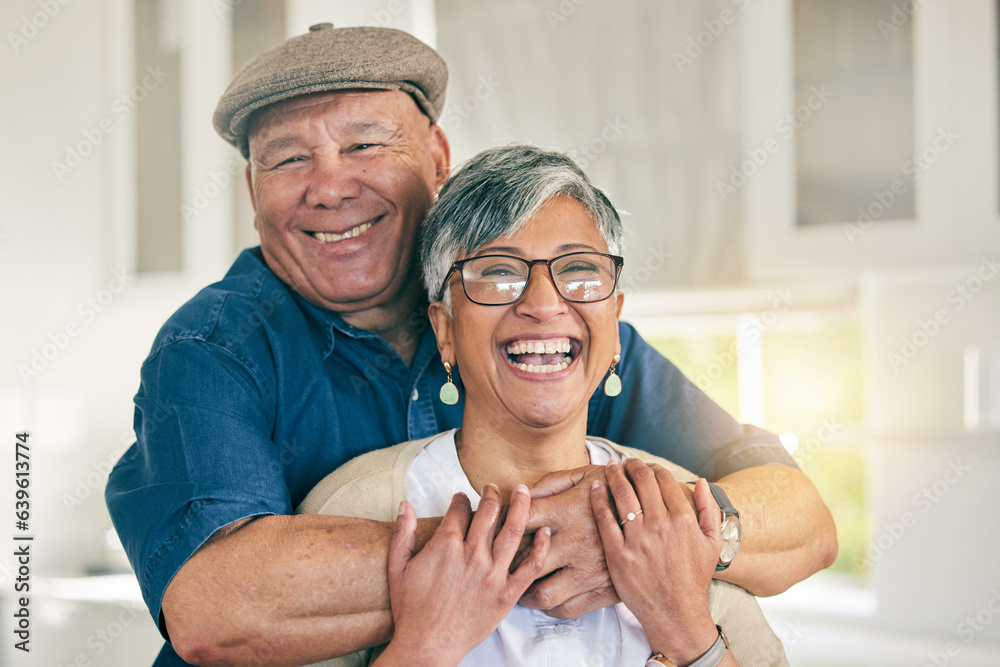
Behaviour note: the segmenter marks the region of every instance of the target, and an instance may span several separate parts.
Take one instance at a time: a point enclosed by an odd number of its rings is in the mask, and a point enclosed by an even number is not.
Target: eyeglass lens
[[[466,262],[463,268],[462,275],[467,295],[473,301],[484,304],[501,304],[512,303],[521,297],[529,278],[530,264],[526,261],[518,258],[505,256],[482,256]],[[555,258],[549,262],[551,276],[560,295],[570,301],[597,301],[608,297],[614,291],[617,270],[613,259],[594,253],[573,253]]]

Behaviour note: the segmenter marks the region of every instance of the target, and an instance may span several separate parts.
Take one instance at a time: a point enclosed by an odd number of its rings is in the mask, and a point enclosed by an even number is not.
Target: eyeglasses
[[[517,302],[523,295],[530,277],[532,267],[538,264],[546,265],[553,283],[560,296],[567,301],[579,303],[597,302],[608,298],[614,293],[624,261],[622,257],[596,252],[575,252],[548,259],[527,260],[507,255],[485,255],[466,259],[455,262],[447,274],[438,295],[438,300],[442,298],[452,272],[459,270],[466,296],[474,303],[482,305],[508,305]]]

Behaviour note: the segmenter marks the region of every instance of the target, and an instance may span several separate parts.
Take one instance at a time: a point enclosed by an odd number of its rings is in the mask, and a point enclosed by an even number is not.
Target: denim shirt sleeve
[[[251,361],[226,344],[192,335],[162,341],[142,367],[140,391],[136,394],[134,423],[137,441],[117,463],[109,478],[105,497],[113,521],[133,565],[147,605],[165,637],[160,611],[162,596],[170,580],[191,555],[219,528],[244,517],[292,513],[288,491],[270,434],[273,428],[274,408],[266,375]]]
[[[647,451],[667,459],[711,480],[716,480],[740,469],[767,464],[779,464],[797,467],[775,435],[754,426],[741,425],[702,392],[671,363],[643,340],[631,325],[620,323],[619,330],[622,349],[621,360],[616,369],[622,380],[622,393],[614,398],[605,396],[600,385],[590,402],[588,433],[604,437],[623,445]]]

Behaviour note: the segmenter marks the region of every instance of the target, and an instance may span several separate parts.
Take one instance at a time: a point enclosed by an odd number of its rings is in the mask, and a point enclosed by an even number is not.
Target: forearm
[[[718,482],[740,513],[744,533],[738,555],[728,569],[717,574],[716,578],[735,584],[758,596],[774,595],[833,563],[837,553],[836,531],[831,514],[813,484],[801,471],[781,464],[748,468],[728,475]]]
[[[177,573],[163,596],[163,612],[170,640],[183,659],[197,665],[257,664],[278,666],[307,664],[389,641],[392,631],[386,564],[392,524],[330,516],[264,516],[201,548]],[[438,520],[423,520],[418,528],[417,548],[432,534]]]

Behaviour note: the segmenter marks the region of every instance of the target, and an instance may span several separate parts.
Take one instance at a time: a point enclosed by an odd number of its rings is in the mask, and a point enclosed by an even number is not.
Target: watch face
[[[722,540],[722,549],[719,562],[724,565],[730,563],[736,555],[740,545],[742,533],[740,520],[735,517],[729,515],[722,524],[721,532]]]

